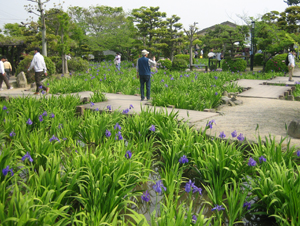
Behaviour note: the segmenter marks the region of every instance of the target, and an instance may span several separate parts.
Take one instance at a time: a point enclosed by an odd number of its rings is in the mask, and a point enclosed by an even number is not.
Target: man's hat
[[[141,54],[142,52],[142,55],[150,54],[149,53],[147,50],[142,50]]]

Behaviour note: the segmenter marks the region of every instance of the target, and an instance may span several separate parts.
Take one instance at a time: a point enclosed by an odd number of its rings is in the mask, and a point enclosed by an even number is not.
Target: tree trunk
[[[189,50],[190,54],[190,69],[192,72],[192,61],[193,63],[192,56],[192,42],[190,42]]]
[[[41,15],[42,30],[41,28],[42,36],[42,55],[47,56],[47,45],[46,36],[46,32],[45,17],[43,7],[41,0],[39,0],[38,3],[39,8]]]

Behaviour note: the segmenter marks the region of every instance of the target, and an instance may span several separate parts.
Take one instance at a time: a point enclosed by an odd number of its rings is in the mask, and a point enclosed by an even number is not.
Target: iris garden
[[[246,144],[242,133],[237,130],[228,135],[221,131],[218,137],[211,137],[205,134],[217,123],[213,120],[208,121],[206,127],[197,132],[186,123],[178,119],[178,114],[174,112],[143,110],[140,115],[126,116],[133,106],[129,106],[124,112],[111,112],[111,105],[102,114],[98,111],[87,111],[82,117],[76,114],[75,107],[80,105],[80,98],[68,95],[56,97],[36,99],[28,97],[12,99],[0,102],[0,170],[0,221],[2,225],[178,225],[241,225],[246,222],[250,225],[297,225],[300,211],[300,202],[298,197],[300,192],[299,167],[300,151],[288,145],[284,147],[279,143],[275,143],[271,136],[264,141],[259,138],[256,144]],[[242,91],[232,81],[242,78],[258,78],[265,79],[279,74],[215,72],[173,72],[158,68],[152,72],[152,104],[159,106],[173,105],[179,108],[199,110],[218,107],[223,91],[234,92]],[[52,93],[67,93],[83,91],[95,91],[90,104],[105,100],[104,92],[119,92],[132,95],[139,93],[139,82],[136,78],[135,67],[130,63],[124,63],[119,71],[109,62],[91,65],[90,71],[77,73],[48,81]]]

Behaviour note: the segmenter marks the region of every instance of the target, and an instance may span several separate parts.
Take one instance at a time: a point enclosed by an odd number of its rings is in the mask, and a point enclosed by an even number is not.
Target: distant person
[[[71,55],[69,54],[68,53],[65,57],[66,60],[71,60]]]
[[[288,55],[288,62],[289,76],[289,80],[287,81],[293,81],[292,78],[293,77],[293,73],[295,66],[295,51],[293,50],[291,50]]]
[[[120,70],[121,58],[120,53],[117,53],[117,54],[114,60],[116,66],[118,70]]]
[[[36,88],[36,92],[33,94],[39,94],[39,90],[41,89],[46,90],[47,95],[48,94],[50,89],[49,87],[45,87],[41,82],[41,78],[44,73],[46,77],[47,75],[47,70],[44,58],[40,53],[40,48],[37,47],[33,49],[35,54],[33,58],[30,66],[28,69],[29,72],[32,68],[34,68],[35,74]]]
[[[7,89],[13,89],[12,85],[11,87],[10,85],[7,76],[6,78],[6,73],[4,67],[4,63],[6,59],[6,57],[4,56],[2,56],[0,62],[0,91],[4,90],[2,88],[3,81],[4,81],[7,87]]]
[[[221,66],[220,67],[221,58],[221,54],[222,56],[221,52],[217,52],[219,53],[216,53],[216,60],[218,61],[217,64],[217,66],[218,64],[220,68]]]
[[[201,49],[200,54],[200,58],[203,58],[203,49]]]
[[[195,58],[198,58],[198,51],[196,49],[195,54]]]
[[[138,59],[136,68],[137,70],[137,78],[141,79],[140,80],[140,84],[141,100],[142,102],[145,98],[144,93],[144,85],[146,82],[146,95],[148,102],[150,99],[151,80],[150,74],[151,76],[151,72],[150,67],[156,65],[155,57],[152,58],[152,60],[148,59],[147,57],[149,53],[147,50],[144,50],[140,53],[142,53],[142,57]]]
[[[211,50],[208,54],[209,61],[208,65],[210,68],[210,63],[211,59],[214,59],[216,55],[213,51],[213,49],[211,49]]]
[[[4,62],[3,65],[4,63],[4,67],[6,74],[8,80],[9,80],[11,72],[12,72],[12,67],[10,63],[6,58]]]

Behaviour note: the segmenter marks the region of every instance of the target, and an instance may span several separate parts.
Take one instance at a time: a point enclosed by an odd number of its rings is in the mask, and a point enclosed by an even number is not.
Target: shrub
[[[89,63],[88,61],[83,59],[79,57],[74,57],[70,60],[68,60],[68,68],[71,73],[71,71],[76,72],[78,72],[83,71],[83,72],[87,71],[89,67]]]
[[[160,63],[162,68],[165,68],[169,70],[172,68],[172,61],[168,59],[163,59],[165,60],[159,60],[159,64]]]
[[[288,54],[278,54],[271,59],[267,61],[265,71],[268,72],[272,71],[272,70],[276,72],[288,72],[288,68],[285,63],[285,62],[287,55]]]
[[[31,83],[35,81],[34,75],[35,75],[34,69],[33,69],[29,72],[27,71],[30,65],[33,58],[33,56],[32,55],[28,55],[20,62],[16,70],[16,74],[18,74],[23,71],[25,73],[27,80],[28,83]],[[47,71],[48,75],[52,75],[56,73],[55,65],[49,57],[46,57],[44,56],[45,63],[47,68]]]
[[[174,60],[177,59],[184,59],[187,63],[188,65],[190,62],[190,55],[188,54],[179,54],[174,56]],[[193,58],[193,65],[195,62],[195,58]]]
[[[178,58],[180,59],[175,59],[173,60],[172,69],[175,70],[183,70],[187,68],[188,66],[188,62],[187,64],[186,60],[182,59]]]
[[[254,55],[254,63],[253,61],[254,65],[255,66],[262,66],[263,64],[264,58],[263,54],[258,53]]]
[[[115,58],[115,56],[113,55],[106,55],[105,58],[106,61],[113,61]]]
[[[239,59],[233,59],[235,60],[229,59],[225,59],[222,63],[222,70],[225,71],[230,71],[234,72],[241,71],[245,71],[247,66],[247,62],[245,60],[241,59],[237,58]]]

